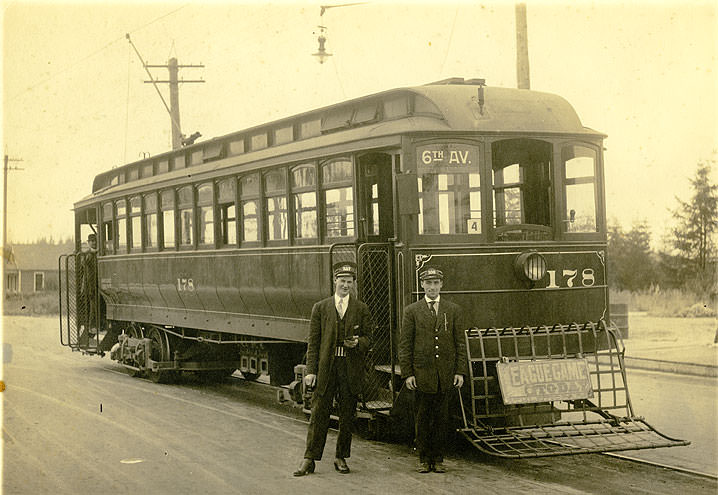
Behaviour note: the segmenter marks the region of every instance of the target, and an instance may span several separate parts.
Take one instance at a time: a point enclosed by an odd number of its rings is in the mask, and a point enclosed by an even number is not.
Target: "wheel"
[[[170,350],[169,341],[165,333],[153,327],[148,330],[147,337],[151,340],[150,349],[150,358],[154,361],[159,361],[161,362],[170,360]],[[175,374],[173,371],[165,370],[153,371],[148,369],[147,373],[151,381],[158,383],[167,383],[173,380]]]
[[[144,334],[143,329],[138,325],[132,324],[127,328],[126,332],[129,337],[136,339],[140,339],[144,338]],[[137,370],[130,368],[126,368],[129,375],[133,377],[139,377],[144,374],[142,370]],[[139,364],[138,362],[134,364]]]

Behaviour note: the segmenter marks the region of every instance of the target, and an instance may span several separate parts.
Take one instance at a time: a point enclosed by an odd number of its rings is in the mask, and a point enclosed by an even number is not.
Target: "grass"
[[[636,312],[646,312],[649,316],[662,317],[716,317],[718,310],[718,301],[683,290],[673,289],[663,290],[657,289],[637,292],[621,291],[611,291],[610,296],[611,303],[627,303],[629,311]]]
[[[50,291],[52,292],[19,295],[8,295],[4,300],[3,315],[25,315],[29,316],[48,315],[55,315],[59,314],[59,303],[57,291]]]
[[[611,303],[627,303],[630,312],[646,312],[649,316],[662,317],[716,317],[718,313],[718,301],[705,298],[684,290],[671,289],[667,290],[648,290],[639,292],[619,291],[611,291],[610,297]],[[4,315],[55,315],[59,313],[58,294],[54,291],[44,293],[7,296],[4,301]]]

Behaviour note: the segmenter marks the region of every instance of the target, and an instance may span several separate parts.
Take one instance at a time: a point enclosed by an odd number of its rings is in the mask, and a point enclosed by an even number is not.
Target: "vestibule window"
[[[126,200],[119,200],[115,202],[115,210],[117,221],[117,243],[116,243],[118,252],[125,252],[127,247],[127,242],[126,238],[127,232],[127,215]]]
[[[478,147],[465,144],[437,143],[417,148],[418,187],[420,212],[419,217],[419,234],[482,234],[480,166]]]
[[[114,235],[113,222],[113,207],[112,203],[105,203],[102,207],[102,234],[104,250],[104,254],[110,254],[115,252],[113,241],[115,237]]]
[[[494,227],[514,224],[528,224],[544,226],[551,226],[551,185],[552,147],[551,143],[538,140],[521,138],[498,141],[492,144],[493,195],[494,205]]]
[[[583,233],[596,232],[598,228],[596,214],[596,183],[595,179],[596,153],[595,149],[577,145],[570,145],[562,148],[562,161],[564,165],[564,181],[565,207],[563,223],[565,233]]]
[[[291,182],[294,213],[294,237],[300,239],[313,238],[317,238],[317,213],[316,190],[316,172],[313,164],[301,165],[292,169],[291,176]]]
[[[354,210],[352,181],[353,175],[353,163],[348,160],[337,160],[322,165],[322,180],[324,207],[324,225],[326,237],[339,237],[354,236]]]

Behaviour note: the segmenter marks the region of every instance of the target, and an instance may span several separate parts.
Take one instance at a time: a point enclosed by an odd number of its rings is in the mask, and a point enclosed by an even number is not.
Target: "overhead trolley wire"
[[[98,49],[51,75],[26,88],[18,93],[10,97],[8,101],[11,101],[60,76],[79,66],[80,64],[102,52],[114,44],[125,39],[125,34],[107,43]],[[169,16],[190,5],[190,3],[187,3],[140,26],[132,30],[125,32],[130,33],[134,33],[143,29]]]

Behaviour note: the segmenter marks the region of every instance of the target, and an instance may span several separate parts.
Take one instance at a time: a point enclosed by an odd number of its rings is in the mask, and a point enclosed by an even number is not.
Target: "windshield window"
[[[550,143],[528,139],[510,139],[492,143],[492,160],[494,199],[494,226],[498,227],[509,224],[531,224],[547,226],[551,225],[550,211],[551,165],[552,147]]]
[[[417,147],[418,192],[419,196],[419,234],[481,234],[481,216],[479,154],[478,147],[464,144],[437,143],[430,145]]]

